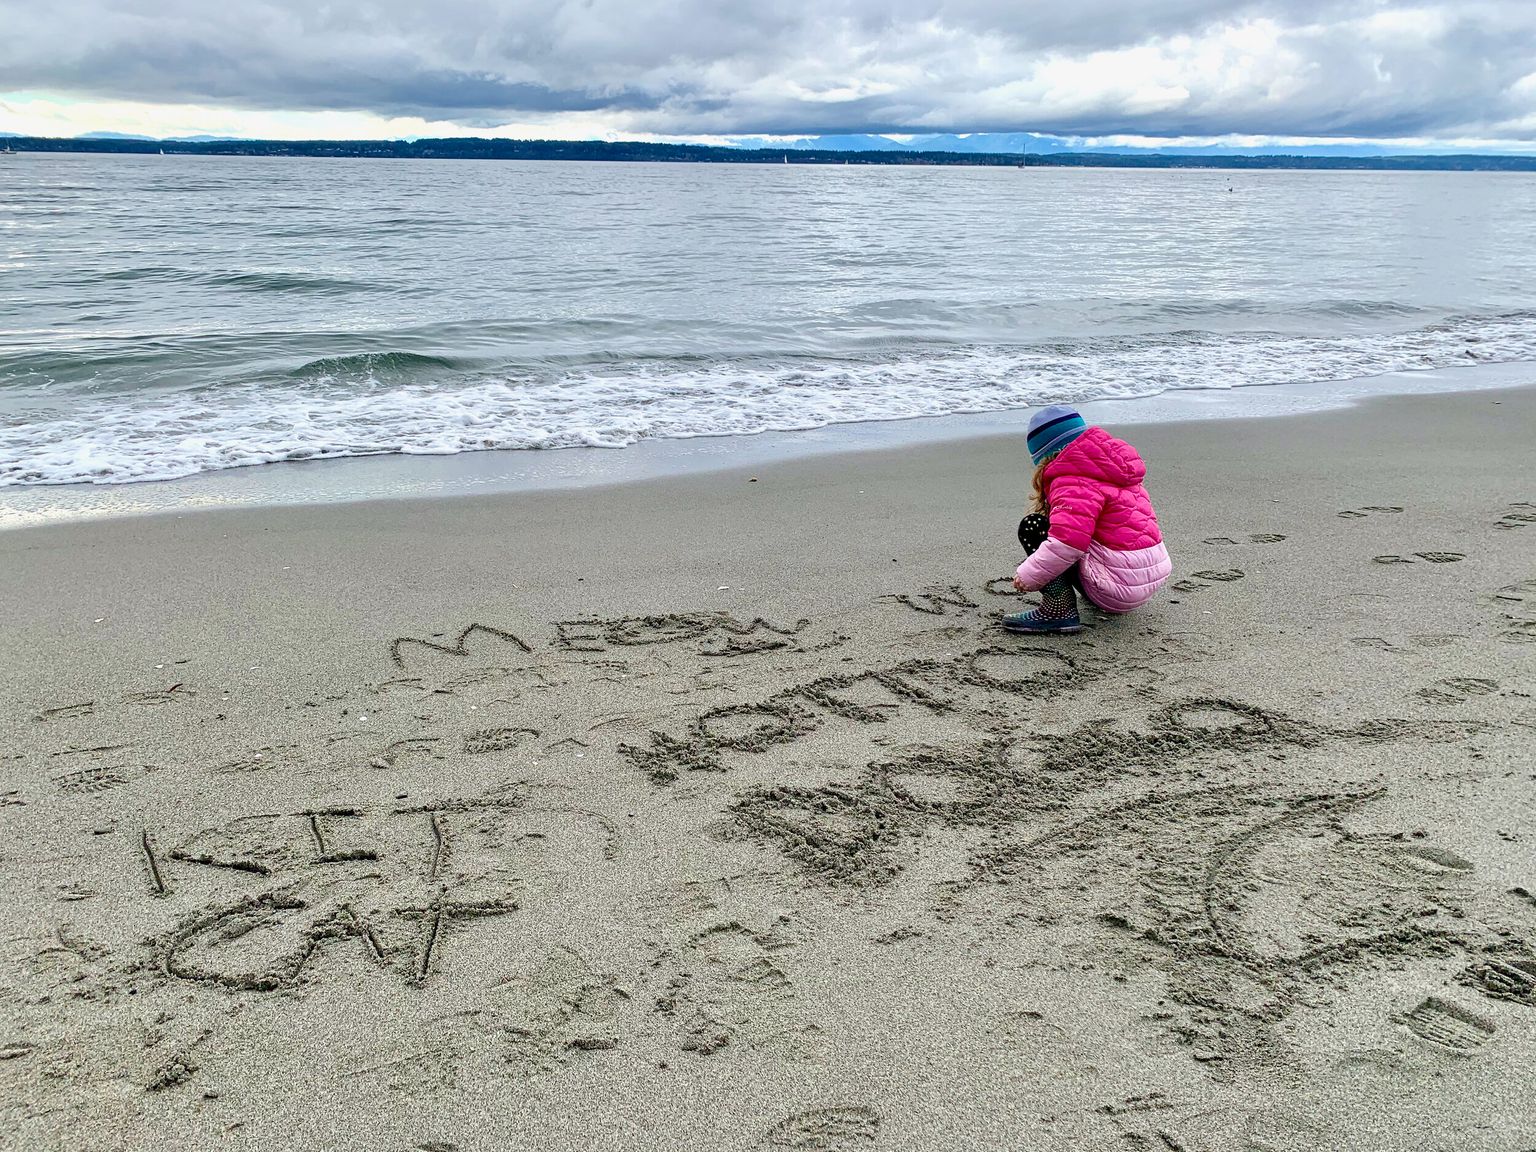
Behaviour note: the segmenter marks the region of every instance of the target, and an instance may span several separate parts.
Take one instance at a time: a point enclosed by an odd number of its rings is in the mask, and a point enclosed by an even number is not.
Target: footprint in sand
[[[1508,511],[1503,514],[1494,526],[1500,529],[1513,529],[1522,528],[1532,524],[1536,524],[1536,504],[1528,502],[1517,502],[1511,504]]]
[[[1536,958],[1526,957],[1491,957],[1471,966],[1457,976],[1458,982],[1477,991],[1490,998],[1536,1007]]]
[[[127,783],[128,779],[125,767],[92,767],[64,774],[53,779],[60,792],[76,795],[87,795],[106,791]]]
[[[1506,643],[1536,643],[1536,577],[1498,588],[1490,597],[1495,606],[1504,609],[1501,613],[1502,629],[1499,639]]]
[[[1361,508],[1341,511],[1337,515],[1342,518],[1355,519],[1364,518],[1373,514],[1395,514],[1403,512],[1404,508],[1397,506],[1362,506]]]
[[[1459,705],[1476,696],[1487,695],[1497,691],[1500,687],[1497,681],[1480,678],[1446,678],[1433,685],[1417,690],[1416,695],[1431,702],[1443,704]]]
[[[1492,594],[1493,600],[1511,603],[1520,603],[1528,601],[1536,601],[1536,579],[1529,579],[1502,587]]]
[[[1435,633],[1431,634],[1412,634],[1409,639],[1417,646],[1428,648],[1440,648],[1449,646],[1467,638],[1463,635],[1459,634]]]
[[[1467,637],[1456,634],[1433,633],[1435,634],[1413,634],[1408,639],[1413,645],[1423,648],[1440,648],[1450,646]],[[1353,637],[1350,642],[1357,646],[1389,653],[1402,653],[1409,650],[1395,644],[1383,637]]]
[[[769,930],[754,929],[736,920],[721,920],[692,935],[676,952],[667,954],[672,961],[671,976],[654,1002],[654,1012],[677,1027],[680,1049],[697,1057],[709,1057],[724,1049],[753,1049],[778,1038],[794,1044],[796,1033],[805,1040],[808,1030],[787,1025],[786,1004],[794,995],[793,984],[778,958],[794,944],[793,922],[785,916]],[[835,1146],[808,1144],[804,1147]],[[811,1027],[809,1036],[820,1030]]]
[[[1450,1001],[1431,995],[1410,1011],[1393,1017],[1397,1022],[1403,1024],[1416,1036],[1427,1043],[1461,1055],[1470,1055],[1479,1049],[1492,1038],[1496,1030],[1493,1023]]]
[[[1238,569],[1228,570],[1204,570],[1193,573],[1191,578],[1178,581],[1171,586],[1174,591],[1191,592],[1208,589],[1211,585],[1202,581],[1224,583],[1242,579],[1246,573]]]
[[[122,696],[122,702],[150,706],[159,706],[184,700],[197,694],[182,683],[178,682],[164,689],[154,689],[131,692]]]
[[[1271,533],[1258,533],[1247,536],[1247,542],[1258,544],[1268,544],[1279,543],[1288,538],[1284,535]],[[1208,545],[1227,546],[1238,545],[1243,542],[1229,537],[1213,537],[1207,538],[1202,542]]]
[[[1417,552],[1412,556],[1429,563],[1440,564],[1455,563],[1465,559],[1465,554],[1449,552]],[[1395,554],[1386,554],[1373,557],[1375,563],[1386,565],[1397,564],[1412,564],[1416,562],[1414,558]]]
[[[510,751],[537,738],[541,734],[537,729],[518,727],[501,727],[476,730],[465,734],[462,739],[462,750],[467,754],[482,754],[494,752]]]
[[[39,711],[34,717],[35,721],[43,722],[84,717],[93,715],[95,710],[95,701],[89,701],[46,708]]]
[[[840,1152],[874,1143],[881,1124],[880,1114],[872,1108],[861,1106],[833,1106],[814,1109],[789,1116],[769,1129],[759,1147],[766,1149],[783,1148]]]
[[[1516,620],[1511,618],[1504,631],[1500,633],[1501,641],[1507,643],[1536,643],[1536,620]]]
[[[1406,649],[1399,647],[1382,637],[1354,637],[1350,642],[1356,646],[1389,653],[1404,653]]]

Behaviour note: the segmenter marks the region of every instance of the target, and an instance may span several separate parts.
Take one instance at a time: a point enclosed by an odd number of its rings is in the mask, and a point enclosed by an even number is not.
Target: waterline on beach
[[[645,441],[621,452],[586,447],[555,451],[490,451],[444,456],[389,455],[236,468],[155,483],[107,485],[77,484],[0,489],[0,530],[73,520],[246,507],[323,504],[382,499],[427,498],[588,487],[639,482],[662,477],[764,467],[803,457],[902,447],[996,435],[1023,434],[1029,410],[840,424],[802,431]],[[1288,416],[1345,407],[1378,396],[1493,390],[1536,384],[1536,363],[1521,363],[1389,374],[1334,382],[1235,389],[1176,391],[1152,397],[1096,401],[1079,405],[1089,420],[1107,425]]]

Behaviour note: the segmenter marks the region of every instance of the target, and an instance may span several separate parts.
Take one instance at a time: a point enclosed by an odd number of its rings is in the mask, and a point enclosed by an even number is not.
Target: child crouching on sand
[[[1148,601],[1171,575],[1171,562],[1143,481],[1147,469],[1134,447],[1090,425],[1071,407],[1052,405],[1035,414],[1028,425],[1027,444],[1034,462],[1034,511],[1020,522],[1017,535],[1029,558],[1018,568],[1013,582],[1020,592],[1040,591],[1042,600],[1036,609],[1004,616],[1003,627],[1023,633],[1069,633],[1082,631],[1076,597],[1078,591],[1103,612],[1124,613]]]

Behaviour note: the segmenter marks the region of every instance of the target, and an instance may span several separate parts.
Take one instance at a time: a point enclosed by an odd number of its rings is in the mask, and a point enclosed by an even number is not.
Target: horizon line
[[[1073,153],[1217,149],[1237,155],[1284,155],[1283,149],[1372,149],[1376,159],[1397,156],[1421,158],[1428,155],[1524,158],[1536,157],[1536,142],[1492,141],[1482,146],[1432,142],[1412,145],[1389,139],[1306,137],[1278,138],[1286,142],[1245,144],[1221,143],[1219,138],[1194,138],[1211,142],[1192,143],[1190,137],[1132,137],[1109,133],[1088,137],[1020,129],[1015,131],[896,133],[853,131],[800,134],[752,133],[705,137],[497,136],[473,135],[327,136],[290,137],[197,133],[163,136],[97,130],[56,137],[0,129],[0,139],[61,143],[118,143],[175,144],[185,146],[237,143],[276,145],[331,144],[380,144],[409,145],[449,141],[483,145],[556,144],[607,146],[649,146],[731,151],[816,150],[802,145],[828,138],[863,137],[888,140],[893,147],[862,148],[828,145],[819,150],[847,152],[926,151],[968,155],[1018,155],[1018,151],[986,152],[922,147],[913,142],[926,138],[949,137],[1027,136],[1037,139],[1075,143],[1059,150]],[[1107,143],[1115,137],[1147,142]],[[1504,153],[1489,150],[1500,146],[1512,149]],[[1404,149],[1400,152],[1384,151],[1394,146]]]

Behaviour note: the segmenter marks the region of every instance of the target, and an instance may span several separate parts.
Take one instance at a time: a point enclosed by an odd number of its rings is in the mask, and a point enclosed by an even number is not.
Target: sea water
[[[0,487],[147,482],[265,463],[359,456],[599,447],[1027,409],[1036,405],[1345,380],[1536,360],[1536,177],[1510,174],[413,161],[23,154],[0,162]]]

